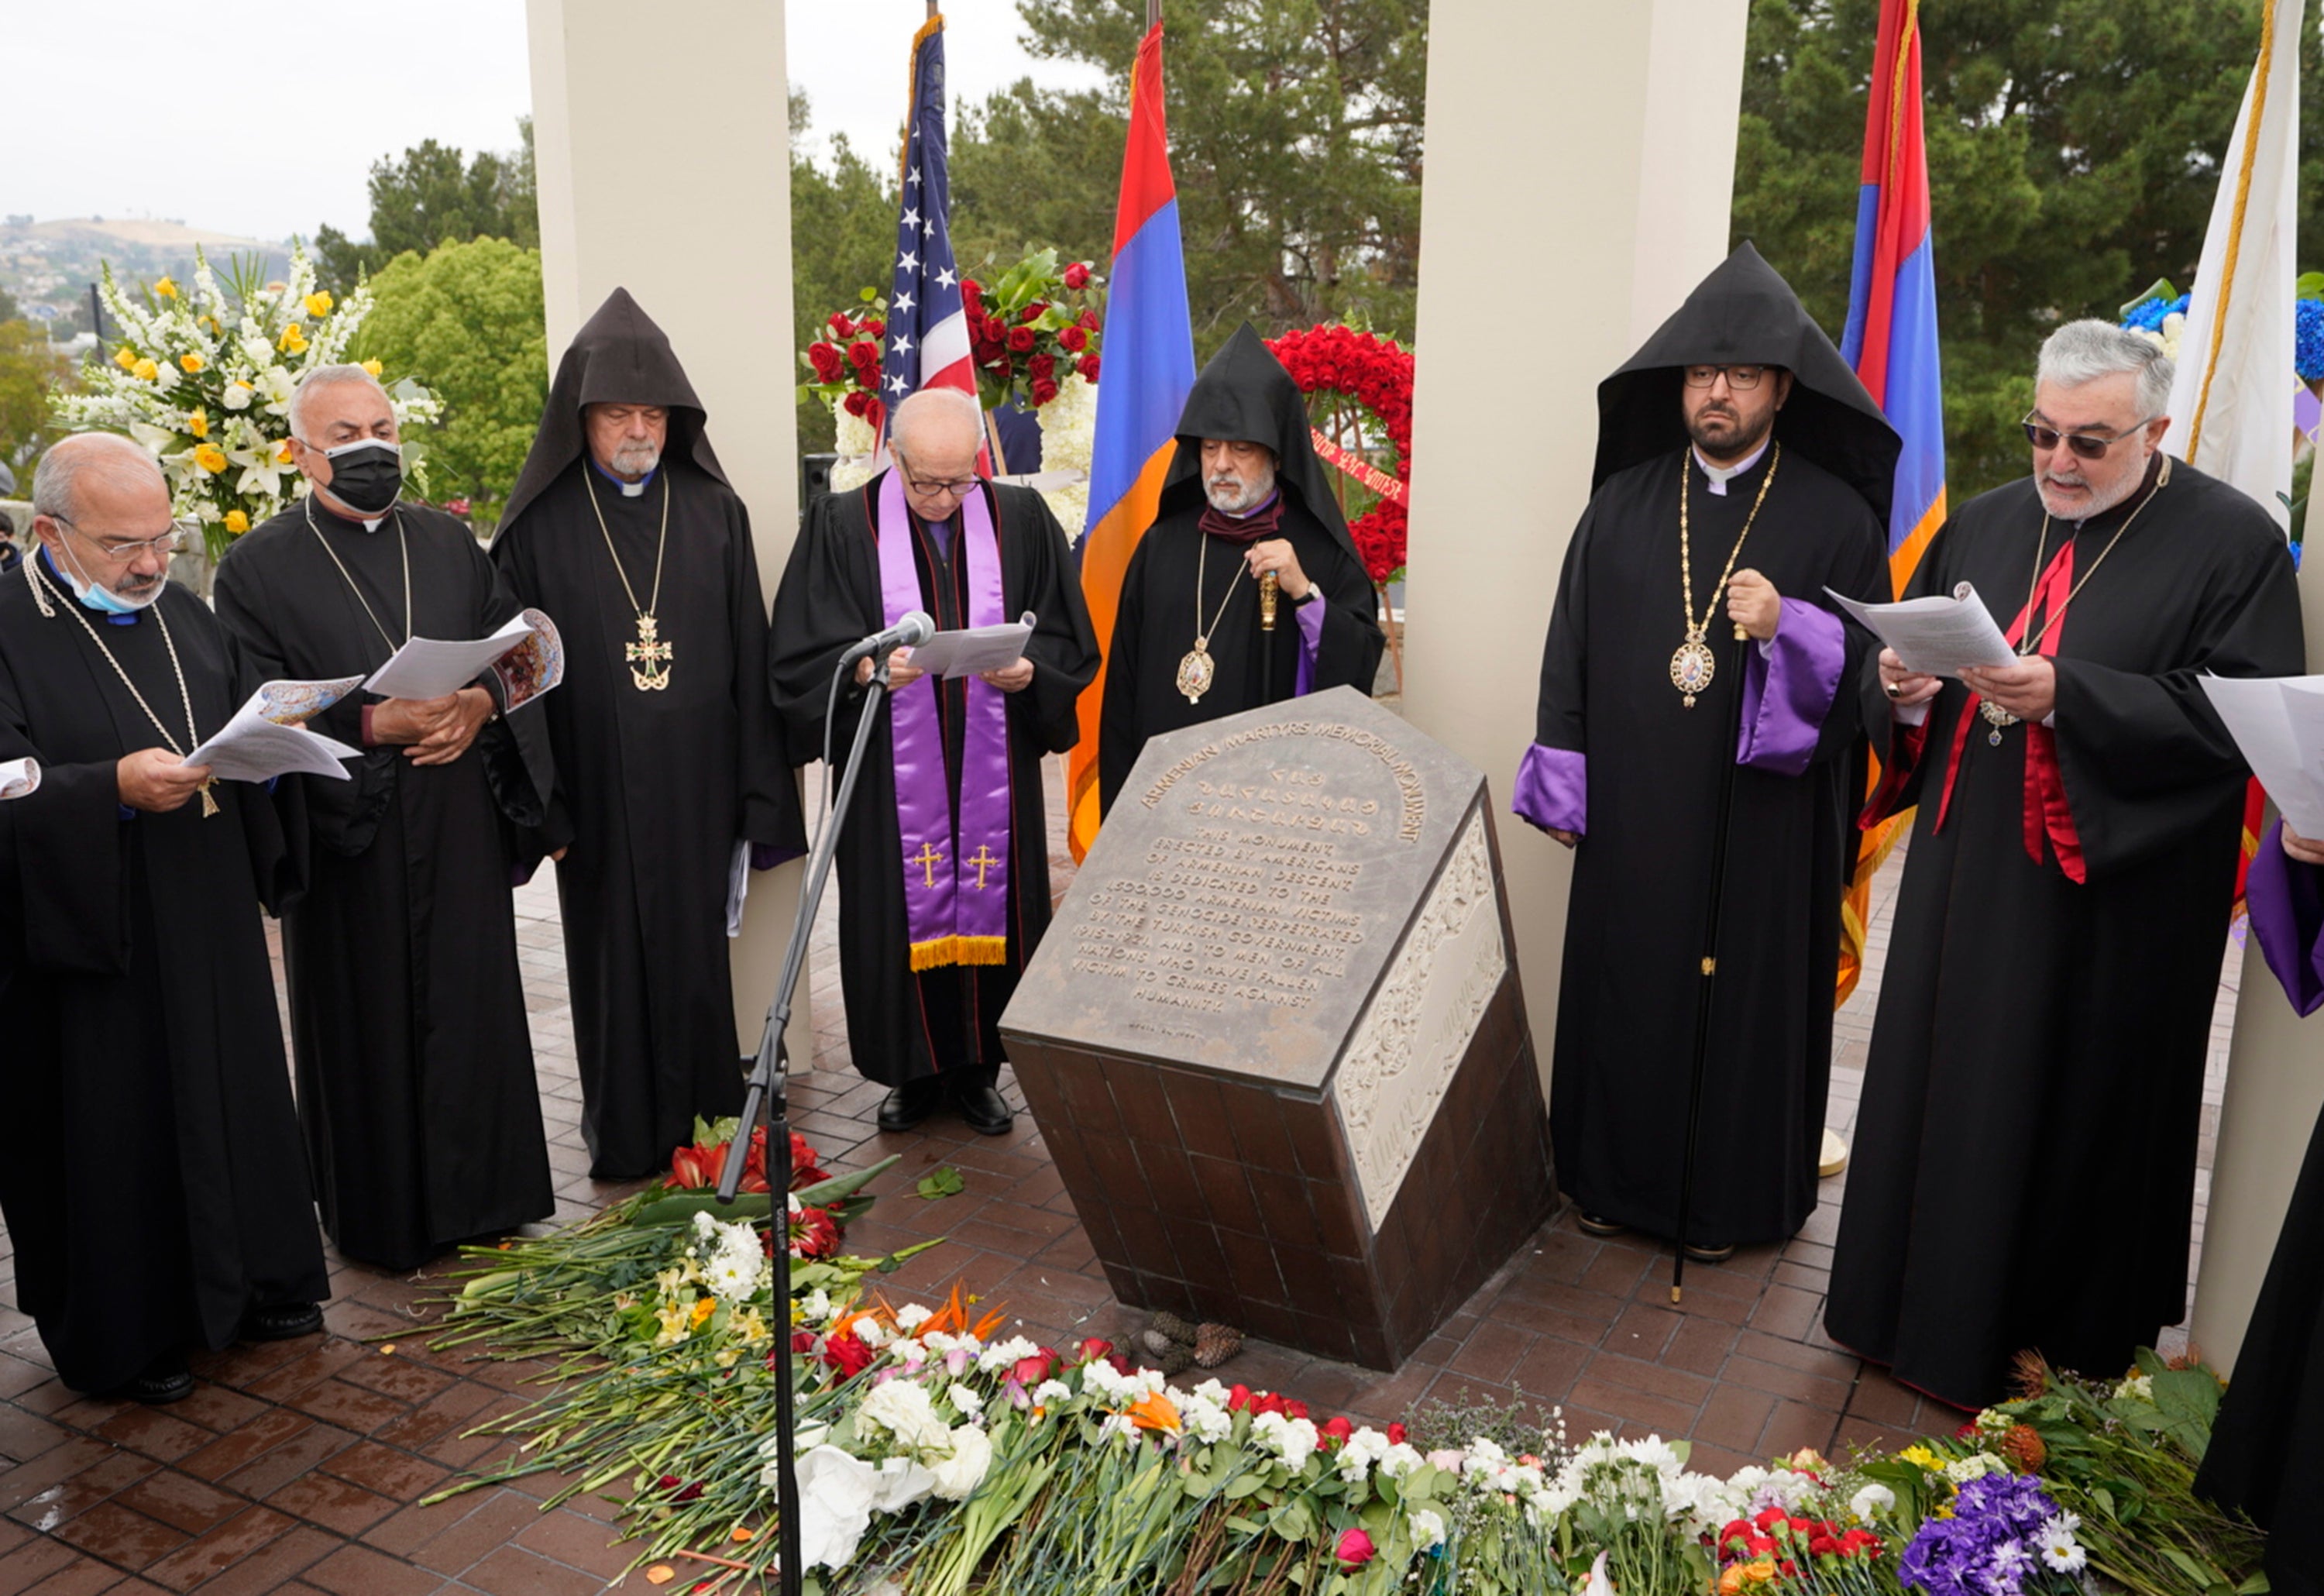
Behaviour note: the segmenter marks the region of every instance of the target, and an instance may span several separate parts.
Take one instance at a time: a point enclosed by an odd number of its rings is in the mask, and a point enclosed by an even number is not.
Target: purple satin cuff
[[[1295,681],[1295,696],[1305,696],[1312,691],[1316,659],[1320,650],[1326,602],[1319,592],[1312,592],[1308,602],[1293,606],[1292,612],[1300,631],[1302,641]]]
[[[2246,891],[2252,933],[2259,938],[2263,955],[2297,1011],[2306,1017],[2324,1006],[2324,869],[2296,861],[2283,852],[2280,819],[2265,833],[2247,874]]]
[[[804,855],[804,849],[754,843],[751,844],[750,867],[755,872],[770,871],[783,863]]]
[[[1837,695],[1846,658],[1845,630],[1837,616],[1806,601],[1786,598],[1781,601],[1782,618],[1775,636],[1765,650],[1756,647],[1746,650],[1737,757],[1738,764],[1779,775],[1798,776],[1806,770]]]
[[[1541,829],[1568,831],[1577,834],[1586,833],[1586,757],[1581,752],[1552,748],[1536,743],[1529,748],[1519,766],[1512,802],[1513,813]]]

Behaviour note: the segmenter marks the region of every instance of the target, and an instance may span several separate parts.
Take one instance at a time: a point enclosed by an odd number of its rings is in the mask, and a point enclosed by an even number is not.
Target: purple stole
[[[900,862],[911,969],[916,973],[947,965],[1001,965],[1007,960],[1009,849],[1011,816],[1006,695],[978,678],[968,678],[959,811],[954,816],[946,771],[939,680],[925,677],[890,697],[890,732]],[[914,553],[914,530],[898,472],[890,468],[880,489],[878,547],[884,626],[924,606]],[[954,556],[966,563],[970,628],[1002,623],[1004,610],[997,534],[987,495],[979,490],[962,502]]]

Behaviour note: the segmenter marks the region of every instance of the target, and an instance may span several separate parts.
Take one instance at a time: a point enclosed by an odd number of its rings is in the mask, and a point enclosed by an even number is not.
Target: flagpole
[[[1147,25],[1149,31],[1153,28],[1159,25],[1162,20],[1162,10],[1161,0],[1147,0]]]

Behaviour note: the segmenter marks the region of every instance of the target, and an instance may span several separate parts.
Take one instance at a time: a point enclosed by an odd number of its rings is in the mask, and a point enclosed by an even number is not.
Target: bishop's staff
[[[1730,746],[1722,761],[1713,834],[1691,1067],[1670,1301],[1681,1303],[1715,988],[1725,868],[1732,821],[1737,761]],[[1730,678],[1739,682],[1744,678],[1748,633],[1739,623],[1733,627],[1735,648]]]

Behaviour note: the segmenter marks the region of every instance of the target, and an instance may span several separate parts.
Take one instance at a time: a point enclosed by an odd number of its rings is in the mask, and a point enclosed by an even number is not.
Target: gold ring
[[[1894,699],[1901,698],[1901,686],[1895,683],[1885,684],[1885,689],[1888,697]]]

